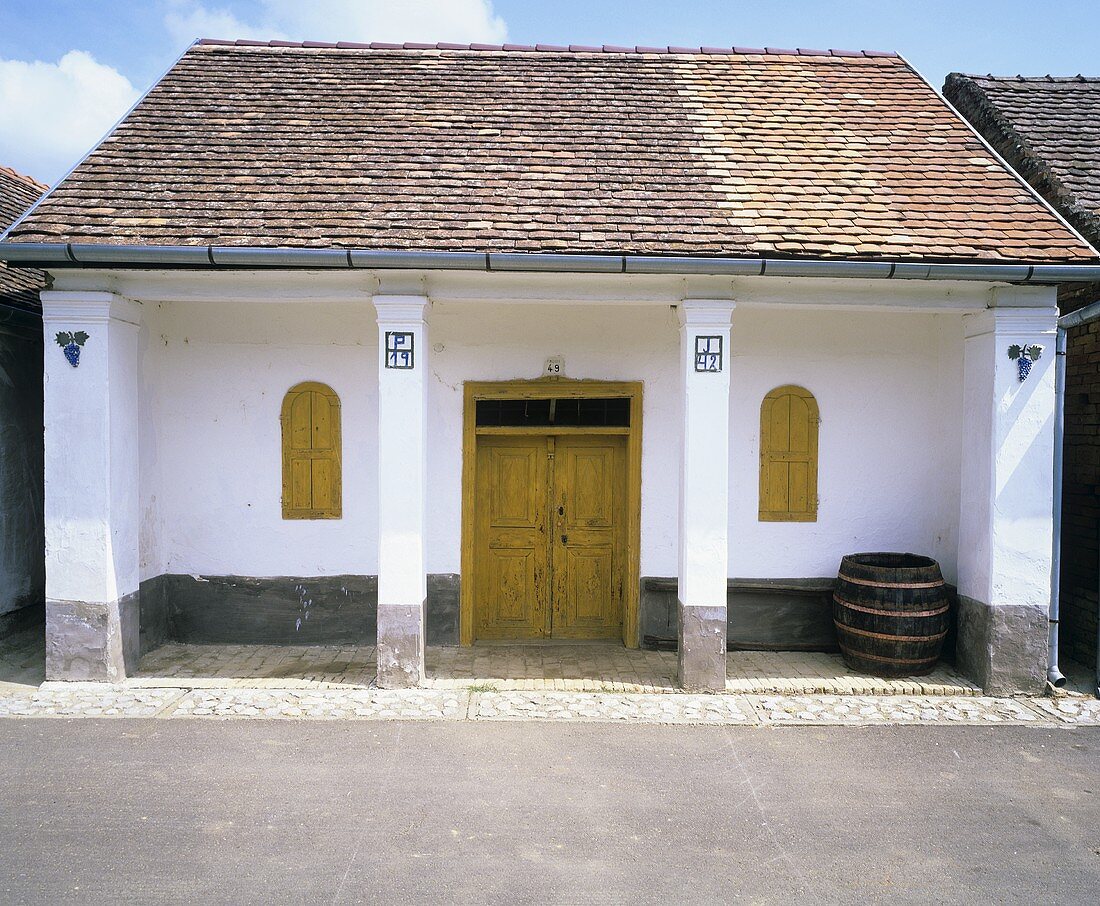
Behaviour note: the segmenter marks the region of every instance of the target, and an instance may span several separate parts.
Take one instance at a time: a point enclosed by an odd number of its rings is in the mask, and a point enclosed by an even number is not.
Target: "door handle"
[[[561,543],[564,544],[568,543],[568,536],[564,534],[562,535],[561,536]]]

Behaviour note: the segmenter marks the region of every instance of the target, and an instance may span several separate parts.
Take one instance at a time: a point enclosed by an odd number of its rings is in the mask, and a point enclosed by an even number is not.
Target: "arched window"
[[[282,511],[283,519],[337,519],[342,515],[341,476],[341,436],[340,403],[337,394],[327,385],[314,382],[305,382],[292,387],[284,398],[281,415],[283,488]]]
[[[819,409],[814,397],[807,389],[787,384],[766,394],[761,407],[759,521],[817,521],[817,489]]]

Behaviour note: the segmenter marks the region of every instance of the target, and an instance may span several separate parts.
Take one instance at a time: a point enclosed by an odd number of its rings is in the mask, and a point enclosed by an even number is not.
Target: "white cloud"
[[[0,59],[0,162],[47,182],[54,182],[99,140],[136,100],[139,93],[127,78],[110,66],[99,63],[87,51],[71,50],[55,63],[39,61],[31,62]]]
[[[255,26],[244,23],[229,10],[220,8],[210,9],[199,3],[189,2],[178,2],[175,9],[165,16],[165,25],[175,41],[182,47],[201,37],[264,40],[289,40],[286,34],[273,26],[262,24]]]
[[[508,34],[505,21],[493,12],[491,0],[301,0],[260,0],[259,18],[254,22],[242,20],[229,8],[208,6],[195,0],[179,0],[166,18],[166,25],[177,42],[188,43],[198,37],[290,40],[419,42],[502,43]]]
[[[198,37],[298,40],[347,41],[502,43],[508,35],[505,21],[494,13],[491,0],[258,0],[253,15],[242,19],[230,2],[204,4],[201,0],[171,0],[164,27],[181,48]],[[56,62],[0,60],[0,162],[47,182],[55,182],[88,151],[136,100],[140,92],[123,74],[82,50],[71,50]]]

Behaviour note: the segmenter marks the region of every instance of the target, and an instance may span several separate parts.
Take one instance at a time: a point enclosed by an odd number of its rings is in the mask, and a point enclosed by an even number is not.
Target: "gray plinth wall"
[[[365,575],[257,578],[230,576],[197,576],[168,574],[142,583],[140,597],[140,650],[142,654],[166,641],[215,644],[331,645],[342,644],[375,644],[377,629],[377,576]],[[455,574],[429,574],[425,641],[430,645],[454,645],[458,643],[459,576]]]
[[[971,679],[980,685],[987,694],[1000,695],[1041,692],[1045,687],[1048,656],[1048,615],[1046,607],[1001,605],[991,606],[964,596],[960,596],[958,610],[957,666]]]
[[[835,579],[735,579],[727,582],[727,641],[732,648],[769,650],[838,651],[831,613],[831,595]],[[677,637],[677,579],[668,577],[647,577],[642,579],[640,601],[640,637],[674,641]]]

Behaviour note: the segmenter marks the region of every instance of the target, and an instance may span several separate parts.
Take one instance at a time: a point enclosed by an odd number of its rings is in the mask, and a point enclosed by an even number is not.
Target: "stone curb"
[[[136,687],[91,683],[53,684],[34,690],[0,694],[0,718],[128,718],[187,719],[395,720],[584,722],[766,727],[785,726],[983,725],[1024,725],[1046,727],[1100,726],[1100,701],[1087,698],[1001,698],[961,696],[806,695],[621,693],[542,691],[319,689]]]

